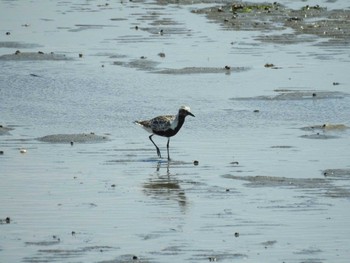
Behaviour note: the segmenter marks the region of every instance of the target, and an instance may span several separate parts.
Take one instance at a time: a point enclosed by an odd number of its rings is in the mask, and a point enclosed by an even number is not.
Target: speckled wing
[[[175,120],[176,116],[174,115],[166,115],[162,116],[159,116],[154,118],[149,121],[151,129],[156,132],[162,131],[166,131],[167,130],[171,127],[171,123]]]

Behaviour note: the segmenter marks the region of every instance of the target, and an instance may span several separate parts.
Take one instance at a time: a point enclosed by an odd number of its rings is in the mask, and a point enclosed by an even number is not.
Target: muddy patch
[[[4,126],[0,124],[0,135],[9,135],[11,130],[13,130],[13,128],[7,127]]]
[[[144,263],[154,262],[154,260],[140,256],[129,254],[124,254],[126,255],[122,255],[110,260],[100,261],[98,262],[101,263],[129,263],[133,262]]]
[[[158,66],[161,63],[147,58],[147,57],[143,56],[138,59],[134,59],[126,62],[124,61],[114,61],[113,64],[114,65],[132,68],[145,71],[149,71],[153,73],[160,74],[178,75],[199,74],[215,74],[220,73],[229,74],[237,72],[241,72],[249,70],[249,68],[243,67],[232,67],[228,66],[218,67],[187,67],[176,69],[159,69]],[[159,52],[158,56],[162,57],[166,56]]]
[[[318,133],[314,134],[310,134],[304,135],[299,136],[302,138],[311,139],[322,140],[335,139],[340,138],[339,136],[326,134]]]
[[[263,176],[245,176],[229,175],[225,175],[222,177],[229,179],[246,181],[245,185],[249,187],[274,187],[293,188],[300,189],[305,191],[319,194],[330,197],[339,198],[346,198],[350,197],[350,192],[347,188],[339,187],[333,185],[332,180],[328,180],[327,178],[289,178],[285,177]],[[331,173],[331,169],[327,172]]]
[[[343,179],[350,179],[350,169],[327,169],[323,171],[323,175],[328,178]]]
[[[24,48],[22,49],[29,48],[38,48],[43,46],[37,44],[31,43],[27,43],[11,41],[0,41],[0,48],[13,48],[17,49]]]
[[[302,127],[301,130],[309,131],[313,131],[317,130],[322,131],[343,131],[349,129],[350,127],[347,126],[343,124],[334,124],[327,123],[319,125],[315,125],[304,127]]]
[[[314,139],[322,139],[320,140],[329,139],[333,139],[340,138],[341,132],[343,132],[350,128],[349,127],[343,124],[333,124],[325,123],[325,124],[302,127],[301,130],[313,132],[311,134],[307,134],[300,136],[301,138]]]
[[[297,90],[281,89],[277,89],[273,91],[279,94],[275,95],[267,96],[261,96],[245,98],[246,97],[236,98],[231,98],[231,100],[308,100],[329,99],[342,99],[349,96],[349,94],[341,92],[335,91],[328,91],[306,90]]]
[[[43,142],[52,143],[69,143],[72,145],[75,143],[94,143],[105,142],[109,140],[108,136],[97,135],[93,133],[84,133],[80,134],[59,134],[49,135],[42,137],[36,139]]]
[[[11,54],[7,54],[0,56],[0,60],[9,61],[41,61],[45,60],[52,61],[72,60],[73,59],[65,56],[66,55],[60,54],[56,54],[52,52],[50,53],[45,53],[40,51],[36,52],[22,52],[18,50],[15,53]]]
[[[64,249],[56,248],[58,249],[53,248],[49,249],[39,249],[35,255],[31,257],[27,257],[23,258],[23,262],[50,262],[61,261],[65,259],[67,260],[70,259],[75,258],[88,253],[102,253],[106,251],[114,250],[117,249],[112,247],[106,246],[87,246],[89,247],[85,247],[74,249]]]
[[[280,31],[287,29],[293,29],[295,33],[291,37],[285,36],[281,37],[280,34],[265,36],[259,36],[258,40],[262,41],[283,44],[298,43],[304,42],[304,37],[295,37],[295,35],[313,35],[318,37],[329,38],[332,43],[336,41],[344,45],[348,44],[350,39],[350,10],[328,10],[318,5],[313,6],[307,5],[297,10],[288,8],[276,2],[271,4],[265,3],[234,2],[207,8],[193,10],[192,13],[202,14],[206,14],[210,20],[221,23],[224,28],[232,30],[259,31],[265,32]],[[307,41],[313,41],[313,38],[307,37]]]
[[[114,65],[126,67],[133,68],[140,70],[151,71],[156,70],[157,66],[161,63],[148,59],[146,58],[148,57],[143,56],[138,59],[134,59],[130,61],[126,62],[121,61],[117,61],[113,62]]]
[[[242,72],[248,70],[248,68],[242,67],[232,67],[227,66],[223,67],[188,67],[177,69],[165,69],[157,71],[154,73],[165,74],[179,75],[188,74],[213,74],[220,73],[229,74],[235,72]]]

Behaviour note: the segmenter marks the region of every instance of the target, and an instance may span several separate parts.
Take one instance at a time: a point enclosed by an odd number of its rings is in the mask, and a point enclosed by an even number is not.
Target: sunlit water
[[[217,25],[189,11],[208,5],[158,5],[153,2],[91,2],[54,2],[0,1],[0,55],[21,51],[65,54],[69,61],[22,61],[0,60],[0,125],[15,128],[0,137],[0,220],[0,262],[203,262],[215,259],[221,262],[346,262],[349,256],[349,134],[348,129],[300,129],[306,127],[328,123],[350,126],[349,67],[349,48],[316,45],[319,41],[285,45],[262,43],[256,39],[262,32],[224,31]],[[188,117],[181,132],[170,140],[171,161],[159,160],[146,132],[131,122],[137,119],[145,119],[164,114],[175,114],[180,105],[189,105],[196,117]],[[104,143],[56,144],[39,142],[37,138],[51,134],[91,133],[109,137]],[[222,68],[226,65],[243,69],[237,71],[202,74],[158,74],[157,70],[193,67]],[[284,90],[310,93],[298,99],[276,99]],[[342,177],[327,178],[323,174],[326,169],[343,169],[347,174]],[[156,142],[166,157],[166,138],[155,137]],[[346,2],[336,1],[333,8],[346,7]],[[263,67],[268,62],[280,67],[276,69]],[[6,216],[11,218],[11,224],[3,223]],[[332,3],[321,3],[332,9]],[[294,1],[284,2],[294,7]],[[21,43],[18,47],[8,42]]]

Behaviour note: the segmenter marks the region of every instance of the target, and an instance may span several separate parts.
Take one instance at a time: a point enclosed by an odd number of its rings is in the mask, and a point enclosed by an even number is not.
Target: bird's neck
[[[175,133],[177,133],[181,128],[184,123],[185,119],[185,116],[181,115],[178,114],[176,117],[176,119],[174,121],[174,126],[175,124],[174,129]]]

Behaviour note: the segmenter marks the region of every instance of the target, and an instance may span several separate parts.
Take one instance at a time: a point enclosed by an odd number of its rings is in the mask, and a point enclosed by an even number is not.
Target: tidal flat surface
[[[348,262],[350,235],[350,158],[350,86],[349,5],[347,1],[318,1],[318,6],[305,2],[283,0],[269,5],[260,1],[233,6],[231,2],[199,1],[10,1],[0,0],[0,262],[212,262]],[[188,117],[182,129],[170,142],[171,161],[157,158],[156,152],[145,131],[133,124],[134,120],[151,118],[163,114],[175,114],[181,105],[189,105],[196,118]],[[154,136],[155,141],[166,157],[166,139]]]

